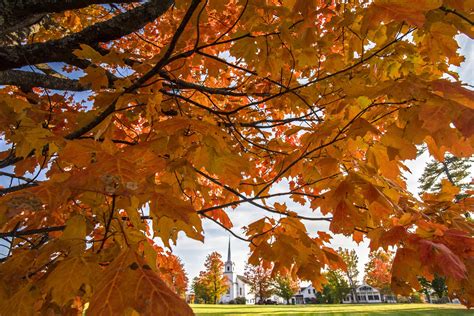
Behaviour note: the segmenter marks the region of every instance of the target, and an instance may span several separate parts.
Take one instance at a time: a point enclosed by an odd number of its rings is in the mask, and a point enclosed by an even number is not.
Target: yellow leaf
[[[103,56],[91,47],[85,44],[80,44],[80,49],[73,50],[73,54],[78,57],[82,59],[89,59],[93,62],[99,62],[102,57]]]
[[[51,291],[52,300],[60,305],[64,305],[73,300],[75,296],[79,294],[81,287],[84,285],[90,284],[94,279],[95,274],[99,271],[99,266],[88,262],[82,257],[71,257],[59,262],[58,264],[47,277],[45,284],[46,291]]]
[[[108,78],[107,78],[105,70],[99,67],[92,67],[92,66],[85,69],[86,74],[85,76],[80,78],[79,82],[87,86],[91,86],[93,90],[99,90],[108,86]]]

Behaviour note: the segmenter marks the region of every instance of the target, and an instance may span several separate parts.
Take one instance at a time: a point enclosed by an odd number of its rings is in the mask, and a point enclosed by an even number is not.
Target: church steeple
[[[229,235],[228,246],[228,251],[227,262],[231,262],[231,246],[230,237]]]
[[[234,271],[234,263],[232,262],[231,255],[231,246],[230,237],[229,235],[228,248],[228,253],[227,260],[225,263],[225,269],[224,273],[226,274],[230,274],[231,275],[231,279],[233,279],[232,274]]]

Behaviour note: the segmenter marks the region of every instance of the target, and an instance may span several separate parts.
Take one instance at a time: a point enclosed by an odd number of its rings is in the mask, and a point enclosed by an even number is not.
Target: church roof
[[[241,275],[237,275],[237,279],[238,279],[245,283],[250,284],[249,280],[243,276]]]

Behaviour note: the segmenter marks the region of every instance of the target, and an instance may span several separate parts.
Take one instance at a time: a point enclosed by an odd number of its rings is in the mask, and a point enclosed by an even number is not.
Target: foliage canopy
[[[446,151],[459,158],[472,156],[474,143],[474,93],[464,87],[450,67],[464,61],[457,51],[456,34],[473,37],[473,0],[421,0],[416,2],[397,0],[352,1],[262,0],[150,0],[142,3],[129,0],[42,0],[20,1],[0,1],[0,134],[4,144],[0,152],[0,175],[5,186],[0,189],[0,235],[9,245],[0,266],[0,309],[4,314],[65,313],[81,311],[88,302],[91,314],[112,315],[121,310],[175,315],[193,313],[160,278],[156,250],[147,240],[160,237],[166,247],[174,244],[180,231],[193,239],[204,240],[202,221],[212,221],[231,231],[229,208],[248,203],[261,218],[247,226],[243,236],[233,233],[250,243],[250,263],[273,262],[274,273],[288,271],[296,278],[313,281],[316,287],[325,280],[322,268],[343,268],[343,262],[331,246],[329,233],[307,231],[306,222],[328,221],[331,233],[370,239],[371,250],[398,246],[392,269],[392,290],[403,295],[419,288],[418,275],[431,280],[435,274],[445,276],[450,295],[468,306],[474,305],[474,255],[473,222],[463,216],[473,206],[470,194],[457,201],[458,188],[445,180],[440,191],[417,199],[407,190],[402,171],[407,169],[403,160],[416,158],[417,145],[426,144],[432,156],[443,162]],[[321,213],[310,217],[273,200],[284,195]],[[288,191],[270,190],[280,183],[288,183]],[[143,304],[143,295],[154,304]]]
[[[229,281],[227,277],[223,275],[224,269],[224,264],[219,253],[213,252],[206,257],[205,265],[205,270],[200,272],[199,277],[195,278],[193,284],[193,288],[196,299],[205,303],[210,303],[217,304],[218,300],[229,290]]]

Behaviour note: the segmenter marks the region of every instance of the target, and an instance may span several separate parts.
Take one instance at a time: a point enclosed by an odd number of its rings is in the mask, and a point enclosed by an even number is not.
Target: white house
[[[377,289],[365,284],[362,285],[356,288],[357,301],[354,297],[352,293],[347,294],[345,298],[343,299],[343,303],[381,303],[382,301],[382,295]]]
[[[246,304],[255,304],[255,298],[250,292],[250,287],[247,281],[244,276],[235,274],[235,265],[231,258],[231,250],[230,239],[229,237],[228,252],[227,260],[224,265],[224,274],[227,278],[229,287],[227,293],[223,295],[220,299],[219,303],[228,303],[238,297],[242,297],[246,299]]]
[[[311,285],[305,286],[300,288],[296,294],[289,301],[293,304],[306,304],[310,303],[316,299],[317,290],[310,284]]]

